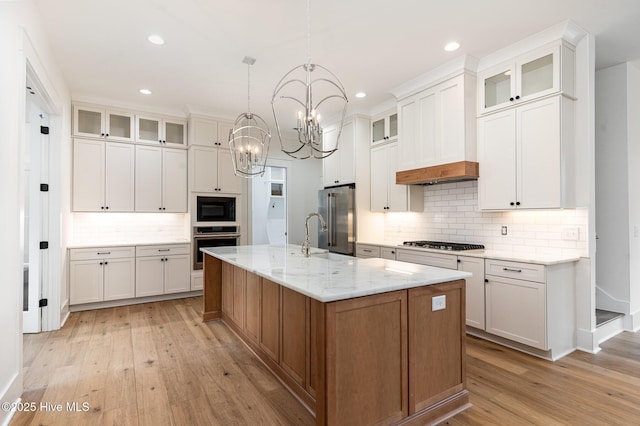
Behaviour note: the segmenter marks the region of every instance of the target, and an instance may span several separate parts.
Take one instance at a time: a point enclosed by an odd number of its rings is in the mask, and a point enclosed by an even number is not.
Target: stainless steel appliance
[[[225,222],[236,222],[236,197],[199,196],[199,194],[196,198],[195,209],[195,222],[198,223]]]
[[[333,187],[320,190],[318,196],[319,208],[318,212],[324,217],[328,228],[327,232],[323,232],[319,229],[318,242],[319,248],[327,249],[333,252],[350,255],[354,255],[355,241],[355,223],[356,219],[355,212],[355,185],[344,185],[346,186]]]
[[[204,254],[199,250],[202,248],[221,247],[228,246],[234,246],[238,245],[240,237],[239,228],[235,226],[197,226],[193,228],[193,270],[203,269],[203,262]]]
[[[402,243],[405,246],[417,247],[443,250],[454,251],[472,250],[479,249],[485,249],[484,245],[478,244],[461,243],[451,242],[429,241],[406,241]]]

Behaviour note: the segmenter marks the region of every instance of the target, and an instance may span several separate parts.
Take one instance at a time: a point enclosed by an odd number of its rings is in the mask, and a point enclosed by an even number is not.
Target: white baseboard
[[[70,306],[70,311],[75,312],[98,309],[123,306],[139,304],[176,299],[199,296],[203,294],[202,289],[197,291],[180,293],[176,293],[161,295],[144,297],[101,302]]]
[[[581,351],[589,353],[594,354],[598,353],[601,349],[598,345],[595,331],[581,329],[577,329],[577,349]]]
[[[626,329],[624,327],[625,317],[619,317],[596,328],[595,337],[598,345],[599,345],[620,333]]]
[[[16,373],[8,385],[4,388],[2,396],[0,396],[0,400],[4,403],[7,402],[12,403],[16,405],[21,402],[22,388],[22,378],[20,373]],[[4,426],[8,426],[10,422],[16,411],[17,410],[11,410],[5,411],[3,408],[0,412],[0,425]]]

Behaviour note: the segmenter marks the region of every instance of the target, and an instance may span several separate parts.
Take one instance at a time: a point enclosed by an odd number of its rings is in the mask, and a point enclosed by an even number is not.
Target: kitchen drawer
[[[380,257],[380,247],[373,245],[357,244],[356,251],[356,257],[363,258],[375,258]]]
[[[380,247],[380,257],[384,259],[396,260],[394,259],[396,259],[397,248],[389,247]]]
[[[545,266],[543,265],[506,261],[504,261],[489,259],[485,259],[485,274],[490,275],[503,277],[530,281],[542,283],[546,282],[545,273]]]
[[[136,246],[136,257],[142,257],[165,255],[190,254],[190,244],[167,244],[165,245],[156,245],[140,246]]]
[[[133,258],[135,255],[135,247],[131,246],[126,246],[122,247],[101,247],[77,249],[69,249],[69,258],[71,261],[84,260],[105,259],[126,258]]]
[[[405,249],[396,249],[396,260],[430,266],[452,269],[457,269],[457,255],[452,255]]]

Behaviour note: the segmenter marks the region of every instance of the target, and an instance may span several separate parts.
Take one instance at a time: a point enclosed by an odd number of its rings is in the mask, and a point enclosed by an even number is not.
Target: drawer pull
[[[158,249],[159,252],[168,252],[172,249]]]
[[[108,255],[112,253],[109,251],[107,252],[98,252],[97,255]]]
[[[363,251],[367,253],[371,253],[373,251],[369,249],[363,249]]]
[[[516,269],[504,267],[503,269],[504,271],[513,272],[521,273],[523,271],[520,269]]]

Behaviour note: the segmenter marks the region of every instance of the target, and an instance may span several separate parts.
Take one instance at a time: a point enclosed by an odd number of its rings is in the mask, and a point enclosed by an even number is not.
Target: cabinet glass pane
[[[78,110],[78,132],[83,133],[100,135],[102,131],[101,130],[101,113],[99,112],[82,110]]]
[[[166,141],[169,143],[180,144],[184,144],[184,124],[172,123],[167,122],[165,126],[165,131]]]
[[[143,140],[156,141],[160,140],[158,132],[159,128],[158,124],[159,124],[157,120],[153,120],[141,118],[138,120],[139,132],[139,137]]]
[[[111,136],[124,138],[131,139],[131,117],[114,114],[109,114],[109,135]]]
[[[396,137],[398,134],[398,114],[394,114],[389,116],[389,136],[392,137]]]
[[[384,134],[385,129],[384,128],[384,119],[380,119],[372,123],[372,137],[374,142],[378,141],[383,140],[385,135]]]
[[[485,88],[484,92],[485,96],[485,108],[489,108],[509,101],[511,94],[511,70],[505,70],[505,71],[485,79]]]
[[[523,64],[521,68],[521,88],[523,97],[546,90],[553,88],[553,54],[550,54],[530,62]]]

